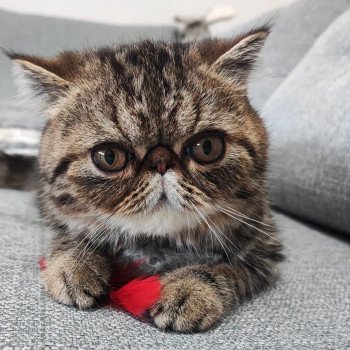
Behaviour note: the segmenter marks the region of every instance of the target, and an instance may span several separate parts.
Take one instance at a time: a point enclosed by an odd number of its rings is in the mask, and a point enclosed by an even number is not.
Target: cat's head
[[[124,231],[131,235],[142,233],[156,235],[169,235],[191,230],[220,216],[223,222],[230,217],[222,215],[222,208],[237,210],[250,210],[252,203],[258,202],[264,190],[264,172],[266,164],[267,136],[262,122],[247,100],[247,79],[268,34],[268,28],[262,28],[231,40],[212,40],[183,44],[145,41],[133,44],[79,52],[64,52],[52,58],[44,58],[14,53],[8,54],[15,62],[22,85],[43,99],[49,119],[43,133],[40,155],[40,169],[43,179],[42,199],[47,216],[58,223],[79,230],[88,228]]]

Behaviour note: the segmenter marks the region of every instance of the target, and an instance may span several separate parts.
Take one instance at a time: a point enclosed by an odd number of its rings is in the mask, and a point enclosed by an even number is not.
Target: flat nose
[[[175,155],[172,150],[165,146],[156,146],[150,150],[146,157],[146,164],[149,168],[150,169],[158,172],[159,174],[164,175],[174,164]]]
[[[158,173],[162,174],[161,175],[165,174],[168,169],[168,165],[167,161],[163,159],[160,159],[156,161],[156,166],[153,167],[156,168]]]

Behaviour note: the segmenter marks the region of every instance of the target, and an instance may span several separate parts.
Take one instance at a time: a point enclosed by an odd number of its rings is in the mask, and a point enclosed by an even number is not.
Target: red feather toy
[[[111,289],[108,296],[109,304],[112,307],[119,310],[123,310],[138,318],[142,317],[148,309],[160,299],[161,289],[160,279],[159,275],[175,269],[181,266],[185,266],[193,264],[201,264],[212,263],[221,261],[222,257],[220,254],[203,252],[200,256],[189,251],[177,251],[179,250],[148,246],[148,247],[128,249],[121,251],[117,259],[117,267],[111,282]],[[46,259],[42,256],[39,260],[39,265],[41,269],[45,269],[47,265]]]
[[[134,276],[137,275],[137,270],[141,262],[133,262],[119,269],[112,280],[112,288],[109,294],[109,305],[116,309],[123,310],[138,318],[142,316],[153,304],[159,300],[161,287],[159,275],[156,275],[148,277],[142,276],[130,279],[130,276]],[[38,262],[41,270],[45,269],[47,267],[47,263],[44,257],[41,257]]]

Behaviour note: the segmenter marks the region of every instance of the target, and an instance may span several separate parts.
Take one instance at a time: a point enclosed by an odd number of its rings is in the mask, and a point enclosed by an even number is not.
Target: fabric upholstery
[[[315,349],[344,350],[350,347],[350,297],[349,293],[350,277],[350,243],[338,239],[316,228],[299,222],[280,214],[274,215],[282,233],[281,238],[289,248],[285,249],[286,261],[281,264],[281,278],[275,288],[245,303],[227,317],[217,328],[202,334],[186,335],[162,332],[138,321],[126,314],[107,308],[89,311],[81,311],[56,303],[46,296],[39,285],[38,272],[38,258],[47,248],[51,235],[49,231],[41,225],[31,194],[7,190],[0,190],[0,333],[0,348],[56,349],[61,348],[84,349],[201,349],[264,349],[269,350],[292,349]]]
[[[305,57],[275,92],[264,107],[262,115],[270,129],[271,143],[271,167],[272,181],[271,191],[275,205],[296,215],[330,227],[350,233],[350,101],[350,9],[331,25],[318,39]]]

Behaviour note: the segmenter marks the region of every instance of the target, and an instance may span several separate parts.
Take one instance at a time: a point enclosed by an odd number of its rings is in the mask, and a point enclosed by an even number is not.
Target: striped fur
[[[281,244],[276,240],[267,197],[265,172],[267,163],[268,138],[262,121],[249,103],[247,96],[247,79],[268,33],[268,28],[260,28],[232,40],[215,40],[183,44],[146,41],[140,43],[80,52],[65,52],[53,58],[48,59],[13,53],[8,54],[19,66],[35,93],[46,100],[46,112],[49,118],[42,137],[39,161],[41,179],[39,201],[43,219],[60,234],[52,246],[51,255],[43,279],[46,290],[58,301],[84,308],[91,307],[106,292],[115,257],[120,248],[131,247],[139,242],[145,245],[161,242],[178,250],[213,251],[224,258],[220,263],[185,266],[162,275],[162,299],[148,311],[150,316],[158,328],[187,332],[206,330],[218,322],[228,310],[244,298],[273,283],[277,274],[276,263],[281,260]],[[219,133],[225,141],[225,154],[213,164],[199,165],[185,152],[187,144],[196,136],[209,131]],[[116,143],[133,155],[125,169],[116,173],[104,173],[97,168],[91,158],[91,149],[102,143]],[[154,170],[152,161],[160,153],[172,164],[164,176]]]

